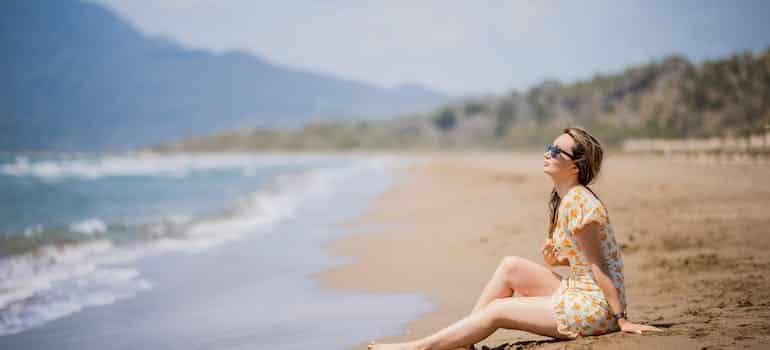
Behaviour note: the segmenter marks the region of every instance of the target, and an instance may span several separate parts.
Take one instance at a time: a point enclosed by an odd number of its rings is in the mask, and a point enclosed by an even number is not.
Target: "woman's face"
[[[543,172],[555,179],[563,179],[568,178],[571,176],[577,176],[578,170],[573,161],[565,154],[561,152],[554,158],[551,157],[551,152],[547,150],[544,154],[544,161]],[[561,149],[573,155],[573,149],[575,145],[574,139],[567,133],[562,134],[554,140],[553,145],[557,146]]]

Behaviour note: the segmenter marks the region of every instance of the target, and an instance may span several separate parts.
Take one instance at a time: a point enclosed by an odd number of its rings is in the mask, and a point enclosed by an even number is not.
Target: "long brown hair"
[[[600,171],[603,158],[603,149],[601,143],[593,136],[584,129],[579,127],[568,127],[563,130],[563,133],[570,135],[575,142],[574,148],[570,150],[574,157],[575,164],[578,169],[578,182],[589,190],[598,199],[600,198],[587,186],[595,180]],[[561,200],[555,187],[551,191],[549,203],[549,216],[547,237],[551,238],[553,231],[557,224],[557,210],[560,204]]]

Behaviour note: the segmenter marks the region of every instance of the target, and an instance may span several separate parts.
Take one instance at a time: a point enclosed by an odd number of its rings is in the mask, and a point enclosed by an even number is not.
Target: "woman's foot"
[[[414,348],[409,346],[409,344],[400,343],[392,344],[379,344],[373,341],[371,341],[368,346],[368,350],[413,350]]]

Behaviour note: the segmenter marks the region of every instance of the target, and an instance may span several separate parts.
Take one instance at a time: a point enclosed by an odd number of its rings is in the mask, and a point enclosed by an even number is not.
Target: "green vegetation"
[[[455,115],[449,108],[444,108],[439,114],[434,117],[434,123],[437,129],[441,131],[445,131],[453,129],[457,123]]]

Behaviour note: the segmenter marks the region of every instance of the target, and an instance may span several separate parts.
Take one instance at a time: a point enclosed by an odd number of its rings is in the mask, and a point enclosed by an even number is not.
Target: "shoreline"
[[[618,333],[563,342],[521,331],[499,330],[479,344],[506,350],[512,345],[552,349],[574,344],[594,349],[625,347],[678,349],[707,346],[760,348],[770,337],[770,279],[757,277],[761,267],[770,267],[770,258],[760,253],[770,246],[763,238],[770,220],[761,208],[770,203],[770,185],[760,180],[770,175],[770,170],[762,165],[704,164],[622,154],[609,154],[597,183],[591,186],[607,203],[626,267],[630,320],[664,327],[665,333],[641,335]],[[337,290],[379,293],[418,293],[427,296],[435,305],[434,309],[405,325],[403,334],[375,340],[385,342],[412,340],[435,332],[466,315],[502,257],[514,254],[544,265],[538,249],[545,236],[546,199],[552,185],[541,169],[542,153],[469,152],[431,155],[428,160],[400,170],[394,186],[371,202],[369,208],[359,218],[340,224],[356,232],[324,246],[332,255],[350,257],[352,262],[318,273],[321,283]],[[751,292],[734,288],[736,280]],[[718,201],[728,198],[732,206],[727,207]],[[555,272],[564,275],[567,268],[553,268]],[[745,246],[746,239],[762,242]],[[354,349],[366,349],[365,342]],[[706,288],[690,288],[699,284]],[[744,308],[753,307],[751,314]]]
[[[0,349],[93,349],[134,348],[159,349],[188,347],[201,348],[257,348],[299,349],[306,348],[340,349],[349,347],[371,335],[397,330],[403,322],[430,307],[426,301],[416,296],[374,296],[334,293],[321,289],[309,275],[342,262],[323,251],[324,242],[344,236],[345,232],[334,228],[336,222],[357,217],[367,206],[368,201],[389,187],[389,174],[382,170],[390,160],[308,162],[288,169],[263,164],[248,175],[239,169],[200,176],[211,189],[218,186],[240,189],[230,193],[223,191],[222,202],[243,204],[232,193],[254,201],[226,212],[213,210],[190,216],[185,226],[156,237],[144,237],[140,231],[147,226],[125,226],[113,236],[108,234],[122,222],[100,215],[96,216],[108,224],[88,244],[63,249],[45,245],[39,251],[0,262],[0,278],[5,286],[18,287],[0,291]],[[167,194],[175,194],[167,183],[180,181],[153,175],[128,188],[136,197],[132,204],[156,204],[144,195],[141,185],[161,179]],[[108,188],[126,184],[107,178],[106,182],[90,182],[88,188]],[[196,203],[214,203],[210,193],[192,198]],[[369,314],[385,315],[384,321],[368,325]],[[61,181],[60,193],[72,189],[70,181]],[[188,190],[201,183],[185,180],[183,189]],[[405,305],[410,305],[411,312],[397,311]],[[134,214],[137,223],[148,217]],[[128,210],[117,201],[114,208]],[[115,327],[116,321],[131,327]],[[82,196],[83,203],[94,197]],[[128,234],[136,234],[137,238],[131,241]],[[244,186],[235,187],[243,180]]]

